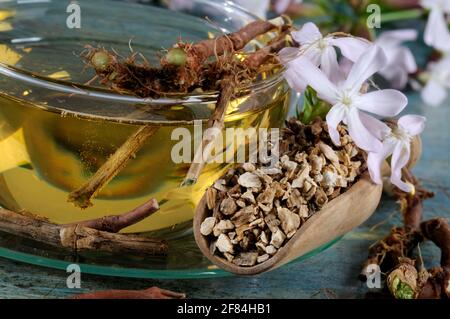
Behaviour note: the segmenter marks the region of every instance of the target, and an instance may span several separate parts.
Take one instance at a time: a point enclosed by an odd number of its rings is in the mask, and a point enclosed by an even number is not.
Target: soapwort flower
[[[402,45],[402,42],[416,40],[417,38],[417,31],[412,29],[403,29],[399,30],[382,32],[375,42],[375,43],[382,48],[387,58],[387,63],[385,67],[378,72],[391,83],[392,87],[396,89],[401,89],[406,86],[408,79],[408,75],[417,71],[417,66],[413,55],[410,49]]]
[[[340,145],[340,138],[337,127],[340,122],[347,124],[350,135],[358,147],[367,151],[378,152],[383,148],[379,136],[380,121],[364,112],[367,112],[382,116],[396,116],[407,104],[407,97],[402,93],[394,89],[379,90],[363,94],[361,90],[367,79],[386,65],[387,59],[381,48],[376,45],[373,45],[363,53],[352,67],[346,79],[335,84],[306,57],[301,56],[288,63],[285,76],[294,89],[299,91],[303,88],[305,83],[315,90],[319,98],[331,104],[332,106],[326,117],[330,136],[335,145]]]
[[[293,39],[300,44],[300,48],[289,47],[280,51],[279,56],[280,61],[286,66],[290,64],[296,64],[297,59],[301,59],[308,58],[314,66],[320,66],[321,69],[331,81],[336,82],[339,78],[339,66],[335,47],[339,48],[342,55],[354,63],[360,56],[371,44],[365,39],[354,37],[338,37],[331,35],[323,37],[317,26],[311,22],[307,22],[300,30],[290,33]],[[296,85],[302,92],[306,87],[306,83],[301,84],[297,78]],[[291,73],[291,68],[287,66],[287,74]],[[288,78],[294,76],[288,75]]]
[[[379,184],[382,184],[381,173],[381,168],[382,162],[392,155],[390,160],[391,172],[390,181],[400,189],[406,192],[410,192],[414,189],[412,185],[401,180],[402,174],[402,168],[406,166],[410,157],[410,146],[412,138],[422,132],[424,128],[426,119],[424,117],[416,115],[406,115],[399,118],[397,126],[391,129],[385,124],[380,122],[381,126],[379,132],[382,136],[383,146],[379,152],[369,152],[367,162],[370,175],[373,181]]]
[[[426,84],[421,92],[421,96],[424,101],[428,104],[432,106],[437,106],[441,104],[446,98],[448,94],[447,89],[450,89],[450,56],[446,56],[437,62],[433,62],[429,63],[428,68],[426,75],[428,79]]]
[[[429,9],[430,11],[424,34],[424,39],[425,43],[439,50],[446,51],[450,51],[450,33],[448,29],[448,25],[444,14],[450,14],[450,0],[422,0],[421,3],[422,7]]]

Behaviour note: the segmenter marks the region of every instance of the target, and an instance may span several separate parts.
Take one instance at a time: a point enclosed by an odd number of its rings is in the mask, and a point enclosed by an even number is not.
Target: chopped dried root
[[[305,125],[294,119],[289,121],[280,139],[280,148],[281,156],[272,167],[262,163],[247,163],[231,169],[206,192],[209,215],[202,221],[200,232],[208,238],[211,252],[241,267],[251,267],[269,260],[282,247],[292,238],[304,222],[331,199],[346,191],[359,177],[364,170],[362,153],[349,139],[344,127],[339,127],[347,141],[340,147],[326,147],[326,143],[332,145],[327,132],[326,123],[318,119],[310,125]]]

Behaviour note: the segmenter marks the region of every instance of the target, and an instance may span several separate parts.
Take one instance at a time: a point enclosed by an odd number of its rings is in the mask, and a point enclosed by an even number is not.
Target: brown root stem
[[[84,209],[92,206],[91,200],[96,197],[99,192],[121,171],[142,147],[149,138],[157,131],[158,127],[146,126],[141,126],[134,134],[130,136],[124,144],[118,148],[114,154],[110,156],[107,160],[88,181],[77,189],[71,192],[68,197],[68,201],[73,203],[76,206]]]
[[[106,217],[107,224],[103,224],[101,219],[86,221],[68,225],[58,225],[28,214],[23,214],[3,209],[0,208],[0,231],[47,244],[59,248],[69,250],[73,253],[89,250],[93,250],[114,253],[132,253],[142,255],[165,255],[168,249],[168,245],[165,241],[147,237],[129,234],[120,234],[109,232],[104,230],[108,228],[114,230],[128,226],[143,219],[147,215],[153,213],[157,207],[156,201],[151,200],[135,210],[122,215]]]
[[[186,295],[183,293],[179,293],[166,290],[156,287],[152,287],[144,290],[112,290],[100,291],[89,293],[80,294],[72,296],[71,299],[185,299]]]
[[[77,223],[64,225],[64,226],[69,227],[79,225],[86,227],[108,232],[115,233],[119,232],[122,229],[135,224],[151,215],[159,209],[158,203],[155,199],[151,199],[142,205],[136,208],[129,212],[119,215],[113,215],[101,217],[101,218],[83,221]]]
[[[222,81],[221,88],[215,110],[214,111],[208,122],[208,129],[211,129],[212,134],[204,136],[200,147],[195,151],[193,163],[191,164],[184,181],[183,180],[182,186],[195,184],[198,178],[205,165],[206,160],[205,157],[209,155],[211,146],[213,145],[217,137],[224,127],[224,120],[227,108],[235,88],[235,84],[232,76],[227,76]]]

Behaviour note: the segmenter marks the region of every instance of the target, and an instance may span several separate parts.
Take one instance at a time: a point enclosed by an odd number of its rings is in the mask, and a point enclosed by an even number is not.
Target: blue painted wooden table
[[[253,277],[240,278],[233,276],[224,278],[193,280],[147,280],[97,276],[82,274],[82,289],[68,289],[66,284],[67,272],[23,264],[0,258],[0,298],[63,298],[75,293],[107,289],[140,289],[155,285],[168,289],[187,293],[188,297],[199,298],[362,298],[368,290],[365,284],[358,281],[357,277],[361,264],[367,256],[367,247],[375,241],[385,236],[392,226],[401,224],[401,216],[393,199],[384,196],[377,211],[366,223],[349,233],[337,244],[325,251],[301,263],[292,264],[266,274]],[[417,93],[409,94],[410,103],[407,112],[425,115],[428,119],[427,126],[423,136],[424,153],[420,162],[414,171],[426,187],[436,193],[436,197],[425,202],[425,218],[436,216],[450,217],[450,99],[440,109],[423,105]],[[439,264],[440,252],[430,244],[425,243],[421,248],[425,263],[429,266]]]

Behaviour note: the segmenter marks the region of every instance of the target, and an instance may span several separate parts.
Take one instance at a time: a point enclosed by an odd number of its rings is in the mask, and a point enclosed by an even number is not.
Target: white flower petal
[[[407,98],[404,94],[397,90],[389,89],[379,90],[367,93],[360,96],[355,103],[359,109],[375,114],[385,117],[395,116],[399,114],[406,106],[408,102]]]
[[[312,64],[310,60],[302,56],[294,60],[289,63],[288,68],[293,68],[297,74],[302,75],[307,82],[318,94],[319,98],[323,99],[333,105],[337,102],[338,95],[336,86],[327,78],[323,72],[319,70],[316,66]]]
[[[426,118],[422,116],[416,115],[405,115],[401,117],[400,117],[397,123],[399,127],[400,127],[413,136],[420,134],[421,134],[424,129],[426,120]]]
[[[279,51],[278,56],[279,61],[283,64],[285,65],[296,58],[300,55],[300,52],[298,48],[290,47],[286,47]]]
[[[305,23],[299,31],[292,32],[291,35],[295,41],[302,45],[305,44],[310,44],[322,38],[322,35],[319,29],[314,23],[310,22],[306,23]]]
[[[400,49],[399,56],[403,56],[403,63],[408,73],[413,73],[417,71],[417,65],[414,56],[409,48],[403,47]]]
[[[392,131],[390,127],[383,122],[363,112],[359,112],[359,116],[363,124],[377,139],[382,140]]]
[[[439,106],[446,99],[447,95],[447,91],[444,87],[434,80],[430,79],[425,86],[421,92],[421,96],[424,101],[429,105],[434,106]]]
[[[355,93],[359,91],[363,83],[368,79],[375,73],[380,70],[386,65],[387,59],[383,51],[378,45],[373,45],[366,50],[356,62],[353,66],[344,84],[344,88],[351,89]]]
[[[412,186],[406,183],[401,180],[402,174],[402,168],[408,163],[410,155],[410,145],[403,143],[397,143],[393,152],[391,160],[391,182],[395,185],[400,189],[406,192],[410,192],[412,190]]]
[[[383,76],[384,78],[390,82],[392,88],[401,90],[405,87],[408,82],[408,72],[402,65],[396,64],[398,65],[389,65],[379,72],[379,74]]]
[[[382,143],[364,126],[359,116],[359,111],[355,108],[351,108],[347,113],[347,122],[349,134],[354,141],[357,146],[366,151],[371,152],[377,152],[381,151],[382,147]]]
[[[394,150],[395,144],[391,143],[384,143],[381,151],[377,153],[373,152],[368,152],[367,162],[369,173],[373,181],[378,184],[382,184],[381,170],[381,166],[383,162],[388,156],[392,154],[393,150]]]
[[[446,51],[450,51],[450,34],[444,14],[441,10],[437,9],[433,9],[430,13],[428,19],[425,29],[424,35],[424,39],[425,43],[439,50]]]
[[[358,60],[362,53],[366,51],[371,45],[367,40],[361,38],[355,37],[343,37],[339,38],[333,38],[329,40],[331,44],[339,48],[343,56],[354,62]]]
[[[301,48],[304,49],[302,56],[309,59],[313,65],[318,66],[320,65],[321,59],[321,50],[313,46],[309,46],[307,45]]]
[[[298,70],[293,66],[289,66],[289,64],[288,64],[285,71],[284,71],[283,75],[286,80],[291,88],[297,92],[302,93],[304,92],[308,84],[306,79],[302,76],[305,74],[296,71]]]
[[[387,46],[398,46],[403,42],[408,41],[412,41],[416,40],[418,36],[418,32],[416,30],[412,29],[398,29],[400,30],[386,31],[381,33],[378,37],[376,41],[376,43],[382,47]]]
[[[326,120],[330,137],[334,144],[336,145],[340,145],[340,138],[339,133],[337,129],[338,124],[342,121],[345,115],[345,107],[341,104],[337,104],[332,107],[329,111],[326,116]]]
[[[321,56],[320,68],[330,80],[334,83],[336,83],[338,79],[339,73],[339,66],[338,64],[336,52],[334,48],[330,46],[329,46],[323,50]]]

